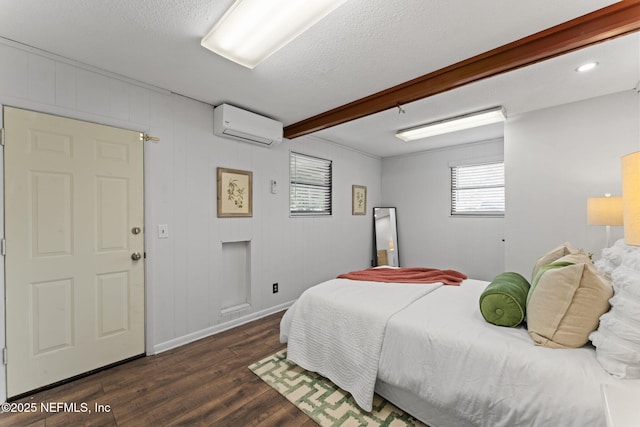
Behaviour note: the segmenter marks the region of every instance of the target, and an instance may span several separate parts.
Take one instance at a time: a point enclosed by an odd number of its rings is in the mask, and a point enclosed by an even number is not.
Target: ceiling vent
[[[266,147],[271,147],[281,142],[283,138],[283,123],[239,108],[228,104],[222,104],[214,108],[214,133],[220,136],[234,139]]]

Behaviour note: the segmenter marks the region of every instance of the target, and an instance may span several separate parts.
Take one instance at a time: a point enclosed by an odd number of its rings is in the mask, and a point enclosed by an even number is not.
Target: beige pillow
[[[550,264],[567,255],[572,254],[582,254],[586,255],[583,251],[573,248],[569,242],[565,242],[564,244],[558,247],[553,249],[547,253],[543,255],[537,260],[533,270],[531,281],[532,283],[534,281],[539,270],[542,266]]]
[[[555,262],[575,262],[575,264],[549,269],[541,274],[534,291],[531,295],[527,307],[527,325],[529,334],[537,345],[553,348],[575,348],[580,347],[587,343],[590,333],[597,329],[600,316],[609,310],[609,300],[613,294],[612,286],[607,279],[600,275],[587,256],[574,254],[559,259]]]

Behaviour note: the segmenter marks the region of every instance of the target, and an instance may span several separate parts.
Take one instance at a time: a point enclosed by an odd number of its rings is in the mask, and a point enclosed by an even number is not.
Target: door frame
[[[140,141],[143,145],[143,201],[144,211],[143,218],[145,263],[144,268],[145,275],[144,288],[145,319],[144,324],[145,343],[144,348],[145,355],[149,356],[154,354],[153,349],[153,305],[149,303],[153,294],[148,285],[153,282],[151,278],[153,270],[150,266],[150,252],[153,246],[149,225],[150,212],[149,193],[149,183],[153,181],[150,175],[151,169],[148,152],[149,146],[154,141]],[[78,120],[139,132],[143,134],[149,133],[148,125],[133,123],[77,111],[71,111],[51,106],[37,105],[33,103],[13,99],[8,102],[0,97],[0,128],[4,128],[4,107],[11,107]],[[0,369],[0,402],[7,402],[7,368],[4,362],[4,350],[6,346],[6,308],[5,257],[0,255],[0,294],[4,298],[0,307],[0,361],[3,365]],[[0,239],[5,239],[5,195],[4,146],[0,150]]]

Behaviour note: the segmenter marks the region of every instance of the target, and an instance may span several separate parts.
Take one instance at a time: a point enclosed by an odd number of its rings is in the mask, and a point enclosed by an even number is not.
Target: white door
[[[5,142],[5,191],[7,386],[9,398],[143,353],[144,347],[143,150],[140,133],[40,113],[4,107]]]

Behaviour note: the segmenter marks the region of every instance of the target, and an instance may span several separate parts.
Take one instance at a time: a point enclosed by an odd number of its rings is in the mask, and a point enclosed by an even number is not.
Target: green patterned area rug
[[[373,411],[368,413],[360,409],[350,395],[319,374],[307,371],[286,359],[286,349],[249,366],[249,369],[286,398],[321,426],[329,427],[340,426],[386,426],[392,427],[413,426],[423,426],[425,425],[391,404],[376,394],[373,403]]]

